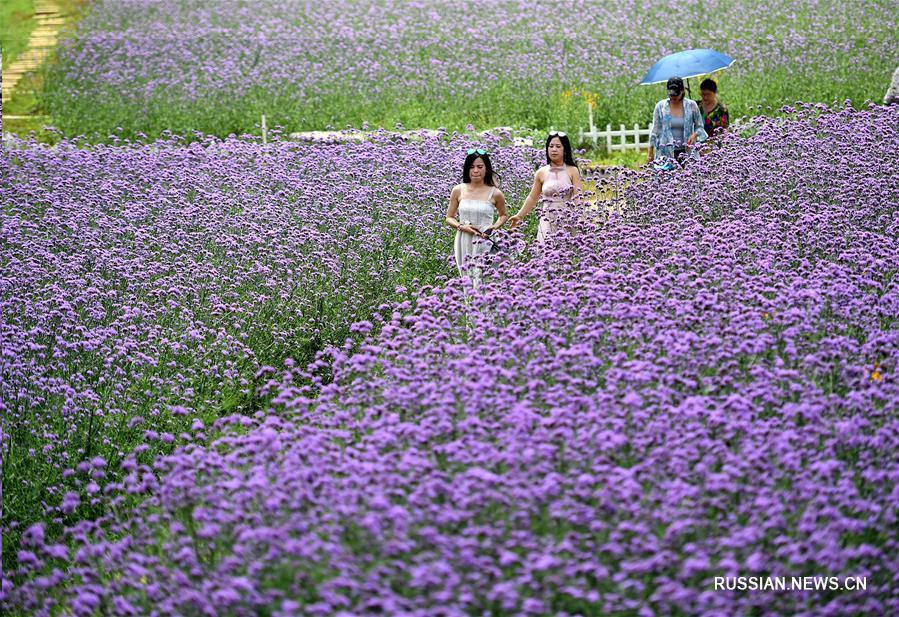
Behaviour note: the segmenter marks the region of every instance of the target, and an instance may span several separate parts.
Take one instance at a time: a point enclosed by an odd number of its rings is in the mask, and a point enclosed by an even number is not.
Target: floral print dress
[[[710,138],[721,130],[726,129],[729,123],[728,109],[719,100],[713,109],[707,114],[702,105],[701,101],[697,101],[704,124],[704,129]]]

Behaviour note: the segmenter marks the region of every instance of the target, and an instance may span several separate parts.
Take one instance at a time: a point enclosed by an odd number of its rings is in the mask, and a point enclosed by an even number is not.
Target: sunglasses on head
[[[568,135],[564,132],[558,131],[552,131],[548,133],[550,137],[558,136],[559,137],[564,137]]]
[[[472,148],[467,150],[467,155],[471,155],[476,153],[480,155],[486,155],[487,151],[484,149],[476,149]]]

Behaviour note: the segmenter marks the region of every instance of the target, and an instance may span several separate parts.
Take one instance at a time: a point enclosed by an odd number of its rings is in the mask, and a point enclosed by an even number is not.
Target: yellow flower
[[[873,370],[871,374],[871,381],[882,382],[883,380],[883,375],[879,369],[879,363],[875,362]]]

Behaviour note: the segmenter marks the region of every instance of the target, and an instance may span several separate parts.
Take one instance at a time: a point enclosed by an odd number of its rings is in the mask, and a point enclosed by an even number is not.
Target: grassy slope
[[[26,47],[30,35],[35,26],[33,0],[3,0],[0,4],[0,50],[2,50],[2,65],[5,70]]]

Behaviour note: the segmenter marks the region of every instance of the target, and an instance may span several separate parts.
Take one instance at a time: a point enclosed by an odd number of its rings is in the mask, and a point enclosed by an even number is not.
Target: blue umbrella
[[[654,64],[640,83],[640,85],[646,85],[666,82],[670,77],[680,77],[684,79],[695,77],[730,67],[734,60],[728,56],[710,49],[692,49],[667,55]]]

